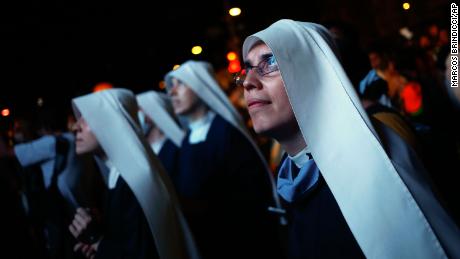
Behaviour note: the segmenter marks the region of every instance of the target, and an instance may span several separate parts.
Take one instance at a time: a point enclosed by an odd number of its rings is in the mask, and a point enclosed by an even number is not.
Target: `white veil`
[[[121,175],[135,195],[145,215],[156,244],[157,250],[161,258],[197,258],[198,254],[187,225],[179,208],[175,192],[159,161],[141,134],[137,117],[138,106],[135,97],[131,91],[124,89],[109,89],[73,99],[74,109],[77,117],[83,116],[109,159],[119,171]]]
[[[390,158],[384,150],[383,144],[362,107],[358,98],[337,57],[332,39],[325,28],[317,24],[284,20],[280,20],[266,29],[248,37],[243,45],[243,56],[246,57],[250,49],[261,40],[270,47],[278,63],[290,102],[301,131],[323,176],[331,190],[352,232],[365,255],[370,258],[444,258],[448,256],[460,258],[460,245],[459,230],[434,197],[433,192],[421,178],[423,167],[419,166],[419,161],[411,155],[411,151],[404,142],[393,133],[384,128],[385,135],[396,148],[390,148],[390,151],[411,157],[412,164],[396,156]]]
[[[180,127],[176,121],[174,120],[175,116],[173,108],[170,99],[166,94],[153,91],[148,91],[137,95],[137,101],[139,105],[142,109],[153,121],[172,142],[178,147],[180,147],[185,134]]]

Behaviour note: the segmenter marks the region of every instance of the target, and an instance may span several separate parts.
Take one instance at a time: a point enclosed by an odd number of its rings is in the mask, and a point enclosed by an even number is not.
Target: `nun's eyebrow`
[[[269,52],[267,53],[266,53],[259,55],[258,62],[257,64],[261,64],[259,63],[261,62],[268,59],[269,58],[273,56],[273,53]],[[251,65],[251,64],[249,60],[245,60],[244,63],[245,67],[249,67],[247,68],[258,66],[256,65]]]

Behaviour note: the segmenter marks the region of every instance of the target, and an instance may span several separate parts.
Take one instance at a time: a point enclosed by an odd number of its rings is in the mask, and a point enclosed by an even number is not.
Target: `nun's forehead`
[[[170,75],[166,78],[166,84],[168,87],[172,87],[174,83],[187,83],[181,78],[183,77],[179,74],[175,74],[177,73]]]
[[[261,40],[257,40],[252,43],[251,44],[248,48],[248,50],[245,56],[244,55],[244,60],[245,62],[250,61],[257,61],[258,58],[260,58],[260,54],[261,55],[269,53],[273,53],[273,52],[269,45],[265,43],[265,42]],[[261,47],[262,48],[267,49],[258,53],[254,54],[254,50],[255,52],[256,48],[259,52]],[[258,56],[253,56],[256,55]],[[251,59],[253,60],[248,60]]]
[[[176,80],[178,79],[174,76],[169,74],[169,75],[166,76],[165,79],[166,86],[167,88],[172,87],[173,83],[173,79],[177,79]]]
[[[181,78],[179,77],[175,75],[170,77],[170,81],[171,85],[173,83],[180,83],[184,80],[179,79]]]

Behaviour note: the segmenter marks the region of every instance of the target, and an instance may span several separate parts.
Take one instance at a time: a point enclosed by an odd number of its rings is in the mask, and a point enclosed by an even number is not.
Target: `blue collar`
[[[280,168],[278,176],[277,186],[277,190],[279,194],[283,199],[289,203],[292,203],[301,198],[316,184],[319,178],[320,174],[319,169],[313,159],[309,159],[300,169],[296,166],[290,158],[286,158],[283,162]]]

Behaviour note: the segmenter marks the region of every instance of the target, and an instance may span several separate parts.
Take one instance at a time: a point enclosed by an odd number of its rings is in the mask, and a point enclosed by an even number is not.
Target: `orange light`
[[[229,52],[227,55],[227,60],[229,61],[233,61],[237,59],[238,59],[238,57],[236,53],[234,52]]]
[[[98,83],[93,89],[93,92],[96,92],[104,90],[113,88],[112,84],[111,84],[107,82],[100,82],[102,83]]]
[[[10,115],[10,110],[8,109],[4,109],[1,111],[1,115],[4,117],[6,117]]]
[[[421,85],[415,82],[408,82],[403,89],[400,94],[403,101],[403,106],[405,111],[411,115],[418,115],[422,110],[423,106]]]
[[[234,61],[230,61],[230,63],[228,67],[228,71],[231,73],[236,73],[240,71],[241,70],[241,66],[239,61],[237,60],[232,60]]]
[[[166,88],[166,84],[164,80],[162,81],[160,81],[159,84],[159,88],[162,90]]]

